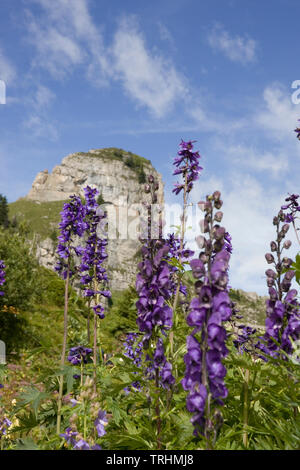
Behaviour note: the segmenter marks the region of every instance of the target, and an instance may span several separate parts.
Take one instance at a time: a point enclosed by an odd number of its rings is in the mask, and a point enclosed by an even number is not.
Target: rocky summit
[[[139,257],[139,242],[133,233],[135,229],[135,220],[138,214],[139,206],[149,197],[143,191],[148,175],[152,174],[159,181],[158,204],[164,205],[164,194],[162,178],[149,161],[144,158],[121,149],[111,148],[93,149],[87,152],[74,153],[63,158],[61,164],[56,166],[51,173],[47,170],[41,171],[36,177],[28,194],[23,202],[42,205],[54,201],[62,201],[61,208],[70,195],[83,195],[83,188],[90,186],[98,189],[101,201],[105,206],[108,212],[109,239],[108,248],[109,261],[108,270],[111,281],[111,289],[121,290],[133,283],[135,278],[137,261]],[[37,254],[40,264],[52,269],[55,262],[55,240],[49,236],[36,236]],[[47,219],[41,219],[41,224],[47,223]],[[52,232],[54,228],[52,223]]]

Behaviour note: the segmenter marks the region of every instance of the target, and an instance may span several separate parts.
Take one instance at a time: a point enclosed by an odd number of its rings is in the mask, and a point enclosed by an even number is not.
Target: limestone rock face
[[[49,201],[64,201],[74,194],[83,196],[83,189],[87,186],[97,188],[105,203],[108,214],[109,239],[108,248],[108,268],[111,289],[122,290],[135,281],[140,243],[133,235],[139,205],[149,197],[143,191],[147,176],[151,174],[158,179],[160,187],[158,194],[158,204],[164,205],[164,193],[161,175],[154,169],[150,161],[119,149],[110,148],[108,149],[93,149],[88,152],[70,154],[63,159],[61,164],[55,167],[51,173],[45,170],[38,173],[26,198],[32,200],[44,202]],[[55,253],[54,242],[49,238],[38,243],[37,254],[40,263],[48,268],[52,268],[55,262]]]

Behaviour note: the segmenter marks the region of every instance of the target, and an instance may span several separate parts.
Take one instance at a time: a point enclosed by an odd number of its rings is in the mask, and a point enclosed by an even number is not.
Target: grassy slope
[[[34,234],[40,235],[41,239],[57,236],[57,228],[60,221],[60,213],[63,208],[64,201],[38,202],[21,198],[16,201],[9,204],[9,219],[12,220],[15,216],[19,223],[25,221],[28,229],[28,234],[29,238],[33,238]]]

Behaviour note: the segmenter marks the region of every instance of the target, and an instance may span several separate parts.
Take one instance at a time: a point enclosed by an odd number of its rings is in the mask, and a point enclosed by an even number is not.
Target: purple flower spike
[[[187,339],[187,353],[184,358],[186,367],[185,376],[181,383],[184,389],[189,391],[187,399],[187,410],[194,414],[191,420],[194,426],[194,433],[197,437],[200,433],[209,439],[212,420],[212,410],[215,406],[222,405],[221,398],[226,398],[228,393],[224,381],[226,370],[222,362],[228,352],[225,343],[227,334],[221,323],[229,320],[232,314],[232,304],[229,297],[228,274],[230,255],[232,251],[231,237],[224,227],[212,224],[222,218],[219,212],[216,218],[212,212],[220,207],[220,192],[216,191],[212,196],[207,196],[206,201],[201,202],[203,208],[206,213],[204,221],[207,227],[202,231],[209,234],[208,238],[202,237],[198,239],[200,246],[206,250],[199,254],[200,259],[195,259],[190,262],[193,275],[196,280],[195,289],[197,296],[192,299],[187,317],[187,324],[195,329]],[[210,407],[206,406],[210,395]]]
[[[187,191],[188,193],[192,190],[193,186],[193,182],[198,180],[200,172],[203,168],[199,166],[199,162],[200,156],[198,151],[193,152],[193,144],[195,141],[191,141],[185,142],[182,140],[180,144],[180,149],[177,155],[174,160],[174,165],[176,169],[173,173],[173,175],[177,175],[181,174],[184,182],[186,181],[187,185]],[[173,191],[177,196],[185,186],[181,183],[175,183]]]

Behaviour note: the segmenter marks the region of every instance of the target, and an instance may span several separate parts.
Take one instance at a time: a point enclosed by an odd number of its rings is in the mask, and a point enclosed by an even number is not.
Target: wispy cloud
[[[254,39],[247,37],[243,37],[238,35],[234,36],[232,35],[221,26],[217,24],[209,33],[207,38],[210,45],[213,49],[221,52],[229,59],[234,62],[238,62],[244,65],[255,61],[256,57],[257,43]]]
[[[31,0],[40,6],[42,11],[37,19],[30,11],[27,11],[28,19],[28,27],[30,34],[29,41],[36,47],[38,54],[34,62],[34,67],[42,67],[48,70],[54,78],[59,79],[63,78],[74,70],[74,67],[84,64],[87,78],[94,83],[103,85],[105,72],[107,65],[103,48],[102,37],[101,33],[95,25],[89,11],[87,0],[72,0],[72,6],[68,0]]]
[[[135,22],[132,18],[126,18],[121,21],[118,29],[115,35],[112,47],[113,67],[115,74],[114,78],[120,80],[124,88],[128,95],[141,105],[147,106],[155,116],[159,117],[165,114],[177,100],[182,100],[187,91],[183,78],[176,70],[170,60],[162,55],[152,53],[146,46],[142,33],[139,31]]]
[[[0,80],[2,80],[7,84],[11,84],[14,80],[16,77],[16,71],[15,67],[10,59],[6,56],[2,47],[0,45]]]
[[[253,118],[254,123],[262,129],[270,133],[275,140],[280,140],[284,139],[288,136],[294,136],[293,130],[296,126],[299,115],[299,108],[293,104],[291,100],[291,90],[287,90],[281,83],[273,83],[266,87],[263,94],[263,104],[254,115]]]

